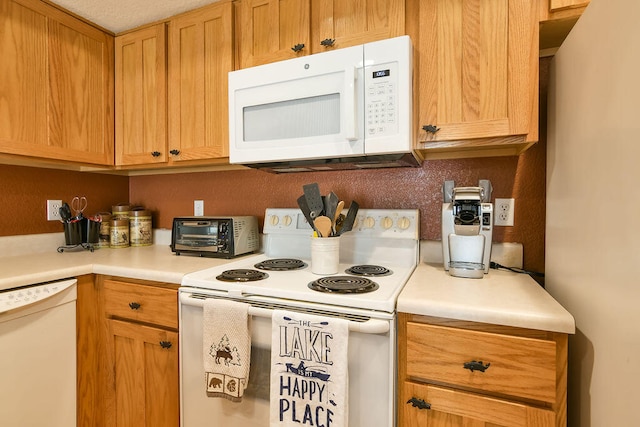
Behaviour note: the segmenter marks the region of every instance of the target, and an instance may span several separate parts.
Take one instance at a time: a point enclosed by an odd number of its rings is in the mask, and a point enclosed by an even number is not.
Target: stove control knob
[[[411,222],[407,217],[403,217],[398,220],[398,224],[397,224],[400,229],[404,230],[408,229],[411,223]]]
[[[279,222],[279,217],[275,215],[272,215],[269,220],[271,225],[274,226],[276,226]]]
[[[371,217],[366,217],[363,224],[365,228],[373,228],[375,225],[375,219]]]
[[[388,217],[384,217],[382,220],[381,224],[384,229],[390,229],[393,225],[393,221],[392,219]]]
[[[288,226],[292,223],[292,219],[291,216],[287,215],[286,214],[283,218],[283,224],[284,226]]]

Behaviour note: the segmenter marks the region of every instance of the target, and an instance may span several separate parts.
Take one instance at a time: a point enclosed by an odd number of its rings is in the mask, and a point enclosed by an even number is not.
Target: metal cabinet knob
[[[320,43],[322,46],[329,47],[333,46],[335,42],[335,39],[325,38],[327,39],[322,40]]]
[[[171,155],[172,155],[176,156],[180,154],[180,150],[176,149],[173,149],[169,151]]]
[[[423,400],[416,397],[412,397],[405,403],[409,404],[411,403],[413,407],[415,407],[422,410],[423,409],[431,409],[431,404],[428,403]]]
[[[158,151],[154,151],[150,154],[154,157],[159,157],[161,154],[162,153]]]
[[[131,302],[130,301],[129,306],[132,310],[137,310],[142,306],[139,303],[135,302]]]
[[[490,363],[485,364],[484,365],[482,361],[476,361],[474,360],[470,362],[466,362],[463,364],[463,368],[466,369],[470,370],[472,372],[476,370],[481,372],[485,372],[490,366]]]
[[[172,347],[172,343],[169,341],[160,341],[159,343],[162,348],[167,349],[171,348]]]
[[[437,127],[437,126],[429,124],[430,125],[426,125],[422,126],[422,129],[427,132],[431,133],[435,133],[441,129]]]
[[[297,53],[303,50],[305,46],[305,44],[295,44],[291,49],[295,52]]]

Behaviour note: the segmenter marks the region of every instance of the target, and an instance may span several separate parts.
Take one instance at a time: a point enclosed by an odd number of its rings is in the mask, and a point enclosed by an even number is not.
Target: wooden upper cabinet
[[[0,46],[2,46],[2,61],[0,61],[0,151],[20,154],[30,148],[34,149],[41,145],[46,145],[48,139],[47,120],[47,96],[48,90],[47,77],[48,73],[47,60],[47,18],[42,14],[14,1],[1,1],[0,6]]]
[[[333,0],[241,0],[238,4],[237,30],[238,38],[238,55],[239,69],[326,51],[332,48],[342,48],[398,36],[405,34],[405,0],[361,0],[357,1]]]
[[[310,0],[241,0],[237,6],[237,20],[238,54],[239,68],[245,68],[272,62],[293,58],[311,53],[310,44]]]
[[[113,103],[114,84],[113,79],[113,37],[45,3],[31,0],[1,1],[0,8],[0,21],[3,29],[0,33],[3,59],[0,69],[0,151],[7,153],[92,164],[113,165],[114,112]]]
[[[424,158],[436,158],[442,153],[456,151],[463,156],[467,153],[474,156],[505,154],[518,154],[538,140],[538,3],[527,0],[420,0],[419,5],[419,22],[417,44],[419,51],[414,74],[417,78],[418,142]],[[423,126],[430,126],[434,132],[424,130]]]
[[[549,4],[549,12],[553,12],[564,9],[573,8],[584,7],[589,4],[589,0],[548,0]]]
[[[342,48],[398,36],[406,34],[405,29],[405,0],[369,0],[355,1],[333,0],[312,0],[312,53],[321,52],[326,49],[323,41],[332,39],[334,48]]]
[[[115,51],[116,127],[115,134],[116,156],[116,165],[129,165],[167,162],[167,144],[166,105],[167,101],[166,90],[167,81],[166,74],[166,25],[162,23],[116,37],[115,42]]]
[[[169,23],[169,68],[168,97],[169,113],[169,140],[168,145],[171,163],[189,160],[228,158],[228,72],[233,70],[233,6],[231,2],[220,2],[173,18]]]

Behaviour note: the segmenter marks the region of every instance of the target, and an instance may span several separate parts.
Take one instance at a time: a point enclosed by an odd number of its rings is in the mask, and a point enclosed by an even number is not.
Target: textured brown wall
[[[421,238],[440,240],[442,182],[455,179],[456,185],[476,185],[479,179],[490,179],[494,188],[493,197],[515,197],[516,203],[514,227],[496,227],[494,234],[494,242],[523,242],[525,268],[544,272],[546,128],[546,89],[548,60],[540,60],[540,142],[519,157],[428,161],[416,169],[306,173],[275,175],[252,170],[127,177],[0,165],[0,204],[4,211],[0,223],[0,236],[62,231],[59,223],[45,221],[46,198],[69,200],[75,195],[86,195],[89,200],[88,212],[109,211],[112,204],[128,201],[154,210],[154,228],[170,228],[173,217],[193,214],[193,199],[205,200],[205,215],[256,215],[262,223],[266,207],[296,207],[296,199],[302,192],[302,184],[318,181],[323,194],[333,190],[347,204],[354,199],[364,208],[418,208],[421,215]]]
[[[0,205],[2,209],[2,215],[0,219],[0,236],[57,232],[62,232],[62,226],[60,222],[46,220],[46,199],[60,199],[70,204],[73,197],[77,195],[85,195],[88,200],[88,205],[84,215],[93,214],[100,211],[110,211],[113,204],[129,200],[129,177],[100,174],[4,165],[0,165]]]

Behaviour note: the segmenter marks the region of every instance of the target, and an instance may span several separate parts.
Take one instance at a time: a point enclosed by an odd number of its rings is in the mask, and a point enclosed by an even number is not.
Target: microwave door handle
[[[345,91],[345,113],[344,117],[346,118],[345,128],[346,139],[350,141],[354,141],[358,140],[356,106],[357,96],[356,73],[356,67],[347,67],[345,70],[345,79],[344,83]]]

